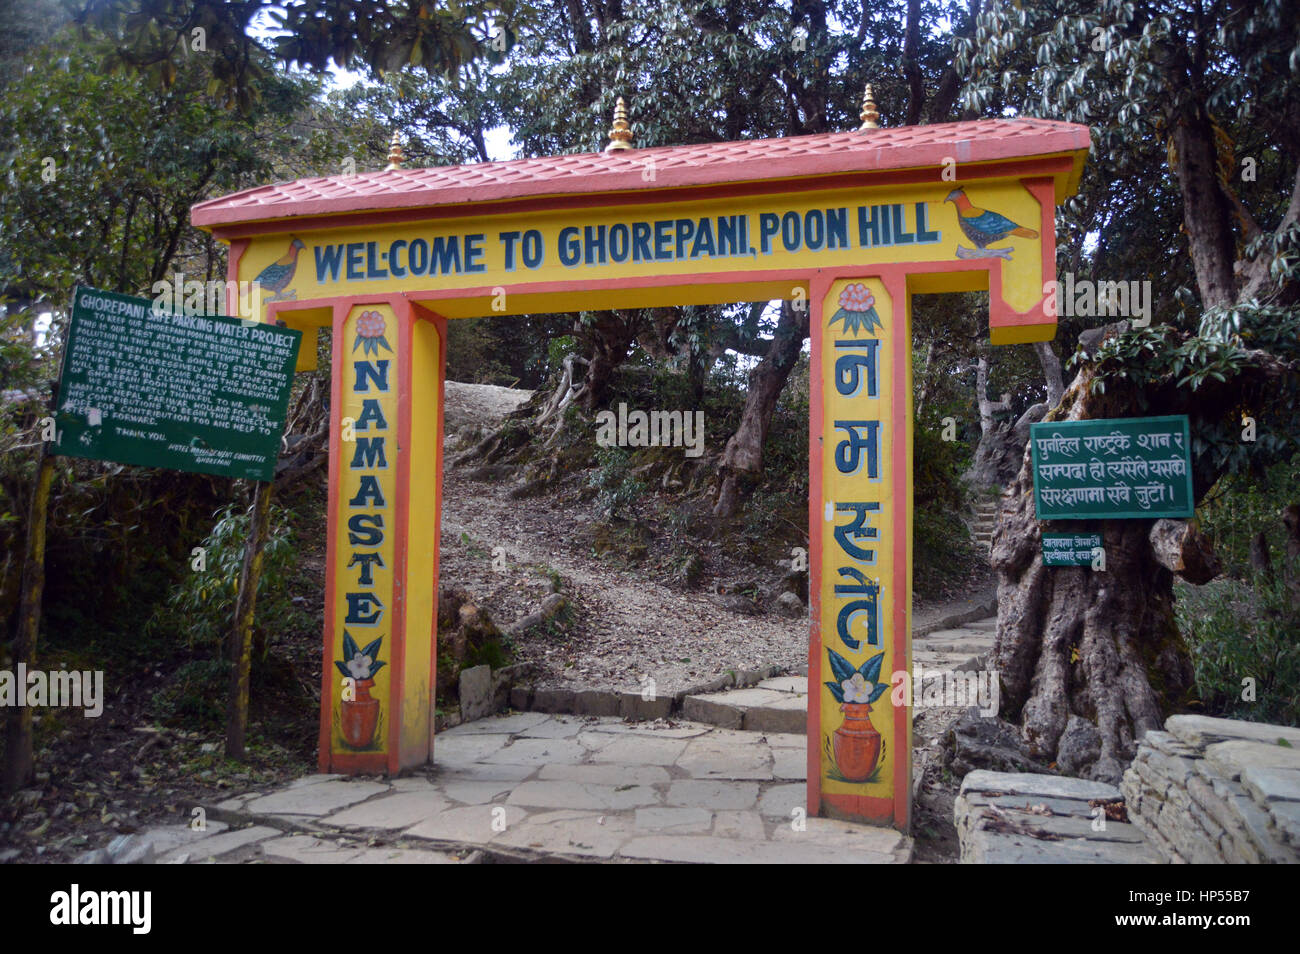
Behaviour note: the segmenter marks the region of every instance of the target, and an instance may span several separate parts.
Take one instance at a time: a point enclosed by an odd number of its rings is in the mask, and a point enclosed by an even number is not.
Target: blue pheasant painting
[[[963,234],[977,247],[973,249],[957,246],[957,258],[973,258],[998,257],[1011,260],[1012,249],[994,249],[987,246],[1013,236],[1035,239],[1040,236],[1036,230],[1021,226],[999,213],[974,206],[961,188],[950,191],[944,202],[953,202],[957,209],[959,225]]]

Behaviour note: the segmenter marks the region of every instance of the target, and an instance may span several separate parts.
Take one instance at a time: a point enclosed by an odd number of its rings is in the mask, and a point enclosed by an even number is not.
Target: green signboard
[[[58,396],[56,454],[265,481],[273,477],[302,332],[225,317],[176,314],[156,309],[152,301],[78,286],[74,294]]]
[[[1193,511],[1188,417],[1184,416],[1109,419],[1042,423],[1030,427],[1036,515],[1041,520],[1069,519],[1190,517]]]
[[[1045,533],[1041,535],[1043,564],[1047,566],[1090,566],[1103,546],[1102,535],[1098,533]]]

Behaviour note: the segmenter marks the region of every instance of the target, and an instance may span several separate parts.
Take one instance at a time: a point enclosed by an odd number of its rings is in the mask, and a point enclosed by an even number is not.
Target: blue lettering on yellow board
[[[835,420],[834,425],[835,429],[844,431],[850,436],[836,444],[835,459],[837,470],[843,475],[853,475],[859,472],[865,463],[868,479],[874,481],[879,479],[879,465],[880,423],[875,420]]]
[[[867,397],[878,398],[879,340],[874,338],[838,340],[834,341],[834,347],[839,351],[849,351],[850,353],[839,355],[835,362],[835,382],[838,393],[848,398],[857,397],[865,384]]]
[[[879,535],[878,528],[868,525],[868,512],[880,512],[881,505],[879,501],[869,502],[837,502],[834,509],[838,513],[854,513],[854,519],[848,524],[836,525],[833,530],[834,538],[845,553],[854,559],[872,566],[876,560],[875,550],[860,545],[859,541],[876,540]]]
[[[347,567],[360,565],[361,569],[359,573],[358,586],[374,586],[372,564],[376,564],[381,568],[385,567],[380,553],[353,553]]]
[[[740,214],[565,226],[559,231],[555,259],[564,267],[587,267],[771,255],[785,253],[835,251],[852,249],[849,206],[757,213],[752,227],[749,214]],[[313,252],[317,283],[376,281],[396,278],[474,274],[487,271],[487,236],[481,233],[393,240],[385,246],[379,241],[354,242],[315,246]],[[942,241],[941,231],[929,229],[927,203],[887,203],[856,207],[858,248],[933,244]],[[545,238],[539,229],[500,231],[496,237],[504,271],[515,271],[521,262],[528,269],[540,268],[546,260]],[[757,233],[758,249],[751,242],[751,226]]]
[[[354,589],[344,593],[346,608],[345,624],[352,627],[375,627],[381,624],[386,608],[377,593],[366,591],[376,586],[374,571],[385,566],[382,556],[377,550],[384,544],[386,501],[377,476],[373,473],[360,473],[358,491],[347,503],[353,508],[366,508],[369,512],[353,514],[347,521],[347,540],[352,550],[345,568],[355,571]],[[367,397],[362,400],[362,410],[354,424],[354,431],[365,433],[355,437],[355,449],[349,465],[350,470],[381,470],[387,468],[386,439],[389,423],[377,398]],[[353,394],[386,393],[389,389],[389,359],[354,361]],[[367,258],[375,255],[375,244],[370,242]]]
[[[881,500],[835,501],[834,512],[841,519],[831,528],[839,556],[834,565],[839,581],[832,588],[837,607],[835,628],[840,646],[853,652],[862,649],[863,639],[854,636],[854,628],[860,624],[866,632],[865,643],[869,648],[881,646],[880,583],[867,577],[860,567],[876,566],[878,549],[884,544],[880,527],[874,523],[882,510]],[[834,339],[833,377],[836,395],[845,400],[879,400],[881,348],[878,337]],[[831,417],[836,439],[834,458],[837,471],[846,477],[860,474],[869,481],[881,480],[880,448],[883,435],[881,420],[867,412],[851,419]],[[885,237],[879,230],[887,229],[887,241],[928,241],[921,205],[916,233],[907,231],[900,208],[876,213],[877,240]],[[760,241],[786,242],[785,221],[768,222],[760,228]],[[805,220],[801,231],[806,244],[817,240],[816,226]],[[832,240],[828,231],[826,241]]]
[[[851,650],[860,649],[860,642],[850,637],[850,627],[860,614],[866,613],[867,644],[874,647],[879,645],[878,608],[879,585],[865,578],[862,572],[852,567],[838,567],[839,576],[854,580],[852,584],[835,584],[834,596],[854,596],[859,597],[844,604],[837,615],[837,633],[842,643]]]

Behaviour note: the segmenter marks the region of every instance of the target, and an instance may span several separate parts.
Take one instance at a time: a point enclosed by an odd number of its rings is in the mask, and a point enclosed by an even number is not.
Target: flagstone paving
[[[156,860],[173,863],[438,863],[545,860],[731,863],[907,863],[911,840],[892,830],[804,816],[806,760],[803,735],[736,731],[690,722],[625,723],[613,718],[518,713],[492,717],[445,731],[435,738],[435,764],[400,779],[350,779],[335,775],[312,775],[272,792],[250,792],[208,808],[213,833],[174,844]]]
[[[802,749],[807,717],[808,679],[803,676],[784,676],[760,681],[756,687],[690,695],[683,700],[682,712],[685,718],[729,728],[757,732],[779,732],[799,735]],[[925,679],[947,672],[986,669],[996,636],[996,615],[951,628],[923,631],[913,639],[913,675]],[[882,674],[882,679],[888,679],[890,674]]]

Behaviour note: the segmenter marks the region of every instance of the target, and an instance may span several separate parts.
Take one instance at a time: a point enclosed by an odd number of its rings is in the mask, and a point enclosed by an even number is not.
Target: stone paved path
[[[785,676],[761,681],[755,687],[686,696],[681,711],[686,718],[727,728],[754,731],[804,734],[806,730],[808,681],[805,676]],[[924,676],[952,670],[973,670],[985,668],[996,634],[996,615],[957,627],[929,632],[913,639],[913,671]]]
[[[141,838],[157,844],[152,860],[175,863],[262,861],[276,863],[437,863],[555,859],[585,861],[743,863],[905,863],[911,854],[911,841],[895,831],[818,818],[801,818],[805,795],[805,740],[802,735],[732,731],[690,722],[641,723],[525,712],[479,720],[444,732],[435,741],[435,765],[420,774],[391,780],[309,776],[276,791],[247,793],[209,808],[209,817],[221,820],[204,835],[176,827],[156,830]]]

